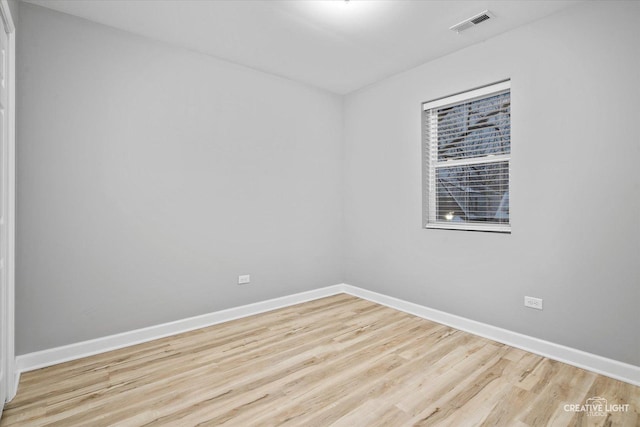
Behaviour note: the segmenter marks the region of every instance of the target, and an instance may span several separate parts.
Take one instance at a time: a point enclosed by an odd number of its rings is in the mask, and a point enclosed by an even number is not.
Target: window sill
[[[430,223],[425,225],[424,229],[443,229],[450,230],[467,231],[471,231],[492,232],[510,234],[511,232],[511,225],[498,225],[494,224],[488,225],[480,224],[460,223],[440,222],[437,223]]]

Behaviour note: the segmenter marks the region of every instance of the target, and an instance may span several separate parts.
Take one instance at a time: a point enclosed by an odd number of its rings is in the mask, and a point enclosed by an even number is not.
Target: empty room
[[[451,426],[640,426],[640,1],[513,0],[0,0],[0,426]]]

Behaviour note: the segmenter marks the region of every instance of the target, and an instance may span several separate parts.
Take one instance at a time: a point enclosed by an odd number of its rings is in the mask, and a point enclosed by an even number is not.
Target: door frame
[[[7,225],[6,260],[5,268],[7,289],[6,298],[6,306],[2,307],[5,318],[5,324],[7,329],[5,334],[6,342],[2,343],[6,350],[5,359],[5,388],[8,401],[14,398],[17,391],[18,381],[18,374],[15,370],[15,242],[15,118],[15,38],[16,30],[7,0],[0,0],[0,16],[7,32],[7,60],[6,69],[7,95],[7,142],[6,165],[6,193],[7,197],[6,216]]]

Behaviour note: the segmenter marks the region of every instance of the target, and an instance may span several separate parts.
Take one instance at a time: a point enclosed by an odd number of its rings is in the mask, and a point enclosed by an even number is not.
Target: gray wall
[[[640,57],[638,53],[640,3],[586,2],[556,15],[447,56],[348,96],[345,101],[345,211],[346,225],[345,282],[497,326],[640,366],[640,221],[640,146],[637,127],[640,122]],[[504,79],[512,78],[512,235],[421,229],[421,102]],[[523,295],[544,298],[544,312],[523,307]]]
[[[27,4],[22,4],[18,52],[17,255],[16,318],[17,355],[338,283],[343,279],[341,255],[342,217],[342,99],[322,91]],[[252,274],[251,285],[236,285],[238,274]]]

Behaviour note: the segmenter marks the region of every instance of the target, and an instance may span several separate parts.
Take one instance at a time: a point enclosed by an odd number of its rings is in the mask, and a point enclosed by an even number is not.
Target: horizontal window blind
[[[467,98],[464,93],[424,104],[424,142],[426,177],[426,227],[510,232],[509,205],[510,158],[510,81],[468,91]]]

